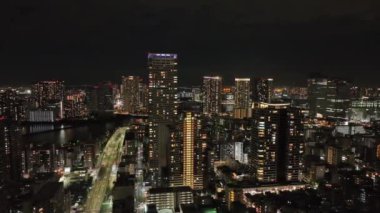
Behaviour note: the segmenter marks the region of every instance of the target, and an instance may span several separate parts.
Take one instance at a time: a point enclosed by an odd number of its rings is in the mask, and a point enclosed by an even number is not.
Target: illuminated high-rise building
[[[191,112],[186,112],[185,117],[183,123],[183,186],[189,186],[193,189],[200,190],[204,188],[205,161],[205,153],[207,145],[206,142],[207,137],[206,134],[202,133],[201,126],[201,121],[199,117],[195,114]]]
[[[168,164],[169,182],[169,187],[183,186],[183,162],[184,158],[183,153],[183,122],[179,121],[178,121],[177,125],[174,125],[172,129],[170,131],[170,142],[168,156]]]
[[[26,108],[27,104],[26,100],[21,97],[16,90],[12,89],[7,89],[3,90],[0,90],[0,116],[4,116],[14,121],[20,121],[25,120],[26,116]]]
[[[181,119],[175,129],[172,130],[169,157],[169,182],[170,186],[188,186],[195,190],[202,190],[205,186],[206,163],[207,134],[202,129],[202,122],[199,114],[194,112],[187,111],[182,114]]]
[[[233,116],[234,112],[235,104],[235,92],[236,88],[233,86],[225,86],[227,85],[223,86],[221,96],[221,111],[222,115]]]
[[[41,81],[33,85],[32,92],[32,98],[34,102],[34,107],[39,109],[48,110],[54,111],[55,116],[60,119],[64,118],[63,99],[64,101],[64,82],[62,81]]]
[[[151,179],[154,186],[160,185],[164,178],[161,174],[162,168],[167,167],[167,152],[169,140],[169,132],[168,125],[176,118],[178,109],[177,96],[178,85],[177,66],[177,54],[157,53],[148,53],[148,60],[149,81],[148,96],[149,128],[148,160],[149,168],[152,175]]]
[[[265,183],[296,182],[302,180],[302,173],[303,165],[302,158],[304,147],[304,143],[302,117],[300,110],[295,108],[290,108],[288,104],[274,104],[262,103],[259,107],[254,109],[252,117],[253,121],[251,148],[251,162],[255,168],[257,181]]]
[[[222,99],[221,101],[222,88],[222,77],[218,76],[204,76],[203,79],[203,110],[204,114],[212,115],[213,114],[219,114],[221,111],[221,105]]]
[[[86,103],[86,101],[87,95],[85,91],[80,89],[68,89],[70,90],[66,90],[65,95],[64,106],[64,110],[65,118],[74,119],[82,119],[87,117],[88,115],[88,109]]]
[[[234,117],[239,119],[249,117],[251,116],[251,102],[250,98],[251,94],[251,85],[250,78],[235,78],[235,102],[234,113]]]
[[[194,149],[196,133],[196,123],[197,121],[195,117],[189,112],[190,113],[186,113],[186,117],[184,118],[183,125],[183,185],[188,186],[194,189]]]
[[[311,116],[322,116],[326,113],[326,108],[329,108],[328,105],[327,99],[333,95],[329,89],[328,83],[329,81],[327,78],[319,77],[315,78],[312,78],[308,79],[308,102]]]
[[[142,82],[140,82],[139,85],[139,96],[140,100],[139,105],[140,103],[139,110],[142,113],[147,113],[148,109],[148,98],[149,94],[148,85],[146,83]]]
[[[48,104],[52,104],[63,101],[64,91],[64,82],[62,81],[41,81],[35,84],[34,84],[32,92],[33,97],[36,102],[36,106],[40,108],[41,108],[45,107],[50,105]]]
[[[0,117],[0,181],[5,180],[16,180],[16,181],[20,179],[22,175],[22,159],[20,139],[21,137],[21,130],[14,124],[9,120],[4,117]]]
[[[122,79],[122,87],[123,107],[123,111],[130,114],[138,113],[142,104],[141,105],[141,101],[140,94],[141,96],[140,90],[140,86],[141,78],[138,76],[123,76]]]
[[[253,87],[252,92],[253,102],[261,102],[270,103],[272,100],[273,80],[272,78],[255,78],[253,81]]]

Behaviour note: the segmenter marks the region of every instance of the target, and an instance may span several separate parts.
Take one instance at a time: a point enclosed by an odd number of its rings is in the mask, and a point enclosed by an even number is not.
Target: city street
[[[113,173],[112,168],[119,163],[122,153],[122,147],[124,139],[125,133],[129,128],[127,127],[124,127],[117,129],[108,141],[101,155],[98,160],[96,167],[97,173],[96,177],[94,177],[94,182],[92,187],[88,195],[85,206],[85,212],[92,213],[96,213],[100,212],[101,207],[104,200],[107,195],[107,193],[111,188],[116,177]]]

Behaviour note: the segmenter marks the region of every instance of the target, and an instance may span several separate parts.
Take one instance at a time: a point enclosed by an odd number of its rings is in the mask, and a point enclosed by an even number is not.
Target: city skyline
[[[174,53],[149,53],[146,58],[149,81],[142,83],[143,76],[123,75],[118,83],[105,82],[94,85],[67,86],[65,81],[40,80],[26,88],[5,88],[0,90],[0,157],[3,162],[0,166],[0,193],[9,212],[23,207],[50,211],[54,210],[88,212],[129,212],[144,213],[166,211],[177,213],[179,209],[196,208],[195,212],[211,208],[213,212],[227,213],[253,211],[260,212],[269,205],[276,209],[291,208],[297,194],[305,197],[298,209],[332,209],[344,204],[344,209],[353,209],[365,212],[366,208],[377,209],[376,198],[379,193],[380,137],[379,124],[380,92],[378,88],[358,87],[348,81],[316,74],[307,80],[307,87],[274,87],[277,79],[260,77],[235,78],[235,85],[225,85],[223,75],[205,75],[200,87],[178,87],[178,55]],[[328,189],[333,183],[345,188],[354,187],[357,191],[350,192],[340,203],[323,204],[322,199],[332,199]],[[29,180],[35,186],[40,182],[40,176],[51,175],[56,179],[44,179],[41,190],[31,191]],[[14,180],[20,183],[20,192],[8,190]],[[21,199],[15,199],[24,189],[32,196]],[[354,185],[347,181],[347,176],[368,183],[363,185],[359,181]],[[319,192],[321,201],[311,198]],[[354,196],[354,205],[345,205]],[[285,203],[271,196],[283,197]],[[78,183],[83,190],[74,190]],[[271,200],[263,203],[260,197]],[[242,211],[236,211],[237,204]]]
[[[234,86],[236,79],[266,80],[273,81],[272,86],[279,87],[308,87],[308,80],[315,78],[340,80],[349,82],[354,86],[373,88],[380,86],[380,84],[364,84],[360,79],[354,78],[351,76],[339,76],[331,73],[318,71],[306,73],[302,74],[302,78],[295,81],[284,82],[281,78],[273,78],[274,75],[262,74],[264,75],[256,75],[255,72],[248,73],[244,75],[240,74],[232,73],[210,72],[201,73],[200,78],[192,78],[193,83],[189,83],[188,79],[186,79],[180,74],[184,74],[178,68],[178,87],[192,87],[194,86],[201,87],[204,77],[211,76],[217,76],[221,77],[223,81],[223,85]],[[29,87],[33,84],[40,82],[52,82],[57,81],[64,82],[66,86],[70,87],[75,86],[100,85],[106,83],[119,84],[119,83],[123,84],[124,77],[136,77],[140,79],[141,83],[145,84],[149,84],[149,68],[145,66],[143,73],[127,72],[121,72],[120,76],[108,75],[109,76],[114,76],[106,79],[100,79],[99,81],[85,80],[78,83],[78,79],[74,80],[68,81],[63,78],[47,77],[35,80],[29,80],[22,83],[15,82],[13,83],[6,83],[0,84],[0,88],[15,87]],[[145,58],[149,57],[149,55],[160,54],[175,55],[178,62],[179,60],[177,67],[181,67],[181,61],[177,53],[171,52],[149,52],[145,54]],[[229,76],[229,78],[225,78],[225,76]]]
[[[335,75],[334,72],[316,70],[298,75],[296,75],[287,81],[282,80],[287,76],[270,71],[271,72],[259,71],[246,71],[242,74],[234,70],[224,71],[226,73],[214,71],[199,73],[195,73],[196,78],[193,71],[185,72],[181,70],[181,59],[179,55],[178,74],[178,84],[180,87],[197,86],[201,86],[203,77],[206,76],[223,76],[223,84],[231,86],[235,84],[235,78],[271,78],[276,79],[273,85],[279,87],[289,86],[292,87],[306,87],[308,79],[312,78],[316,75],[326,78],[344,79],[352,83],[356,86],[379,87],[380,85],[377,81],[372,78],[373,82],[371,83],[366,83],[366,80],[360,79],[355,76]],[[106,78],[102,77],[95,80],[89,80],[86,77],[69,79],[64,76],[64,71],[61,76],[54,75],[45,75],[45,77],[39,78],[30,78],[27,80],[20,80],[20,79],[9,81],[3,81],[7,78],[0,79],[0,86],[5,87],[27,87],[43,79],[45,81],[64,81],[68,86],[91,85],[95,85],[107,82],[116,83],[121,83],[120,76],[135,76],[140,77],[143,83],[148,83],[148,72],[146,66],[141,69],[141,72],[131,71],[114,70],[113,72],[104,71],[104,76],[111,76]],[[141,58],[146,58],[146,56],[154,52],[148,52]],[[164,51],[156,51],[153,53],[164,53]],[[186,76],[190,74],[193,78],[189,78]],[[170,52],[166,54],[179,54]],[[363,75],[359,76],[363,78]]]
[[[380,59],[380,0],[265,0],[162,0],[158,1],[138,0],[55,0],[18,0],[6,2],[0,9],[0,25],[4,32],[0,33],[0,178],[0,212],[45,213],[49,212],[76,213],[261,213],[284,212],[380,212]]]

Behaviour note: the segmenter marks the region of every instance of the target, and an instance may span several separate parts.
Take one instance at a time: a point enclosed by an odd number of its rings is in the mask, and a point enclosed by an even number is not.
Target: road
[[[94,177],[94,182],[92,187],[89,192],[86,202],[85,207],[85,212],[90,213],[99,213],[103,202],[105,200],[107,193],[112,187],[116,177],[115,172],[115,167],[120,161],[122,154],[122,147],[124,141],[125,133],[129,128],[127,127],[123,127],[116,130],[115,132],[108,141],[104,149],[97,162],[96,169],[98,171],[96,177]]]

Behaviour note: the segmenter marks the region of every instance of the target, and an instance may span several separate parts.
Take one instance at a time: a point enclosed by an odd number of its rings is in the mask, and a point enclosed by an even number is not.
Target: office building
[[[210,115],[215,114],[219,114],[221,111],[221,96],[223,87],[222,86],[222,77],[218,76],[204,76],[203,79],[203,88],[202,86],[203,92],[203,110],[204,114]]]
[[[357,122],[369,122],[372,120],[379,120],[380,118],[380,99],[376,98],[368,98],[364,97],[356,100],[352,100],[350,108],[348,110],[348,114],[347,116],[350,121]]]
[[[334,108],[328,109],[327,110],[327,115],[329,115],[338,118],[346,118],[351,102],[352,96],[353,98],[352,90],[351,90],[353,86],[351,82],[344,80],[340,79],[336,79],[332,82],[334,82],[336,88],[335,93],[335,97],[329,100],[329,101],[333,107]]]
[[[88,106],[90,113],[95,114],[112,114],[114,111],[114,85],[110,82],[102,82],[104,83],[100,83],[95,86],[89,88],[88,94]]]
[[[253,120],[252,134],[251,151],[251,162],[255,168],[257,180],[264,183],[279,183],[287,181],[300,181],[302,177],[302,170],[303,166],[302,157],[304,148],[302,116],[299,109],[290,108],[288,104],[272,104],[262,103],[259,107],[254,109],[252,118]]]
[[[327,107],[327,100],[326,100],[328,92],[328,79],[326,78],[311,78],[313,79],[308,79],[308,100],[310,112],[311,116],[317,116],[322,117],[325,112]]]
[[[250,98],[251,94],[251,83],[250,78],[235,78],[235,95],[234,100],[235,98],[234,113],[234,118],[243,119],[241,118],[246,118],[251,116],[251,102]]]
[[[347,81],[336,79],[332,79],[324,77],[316,77],[308,79],[308,100],[310,112],[310,115],[314,117],[332,117],[345,118],[347,114],[350,104],[351,88],[351,84]]]

